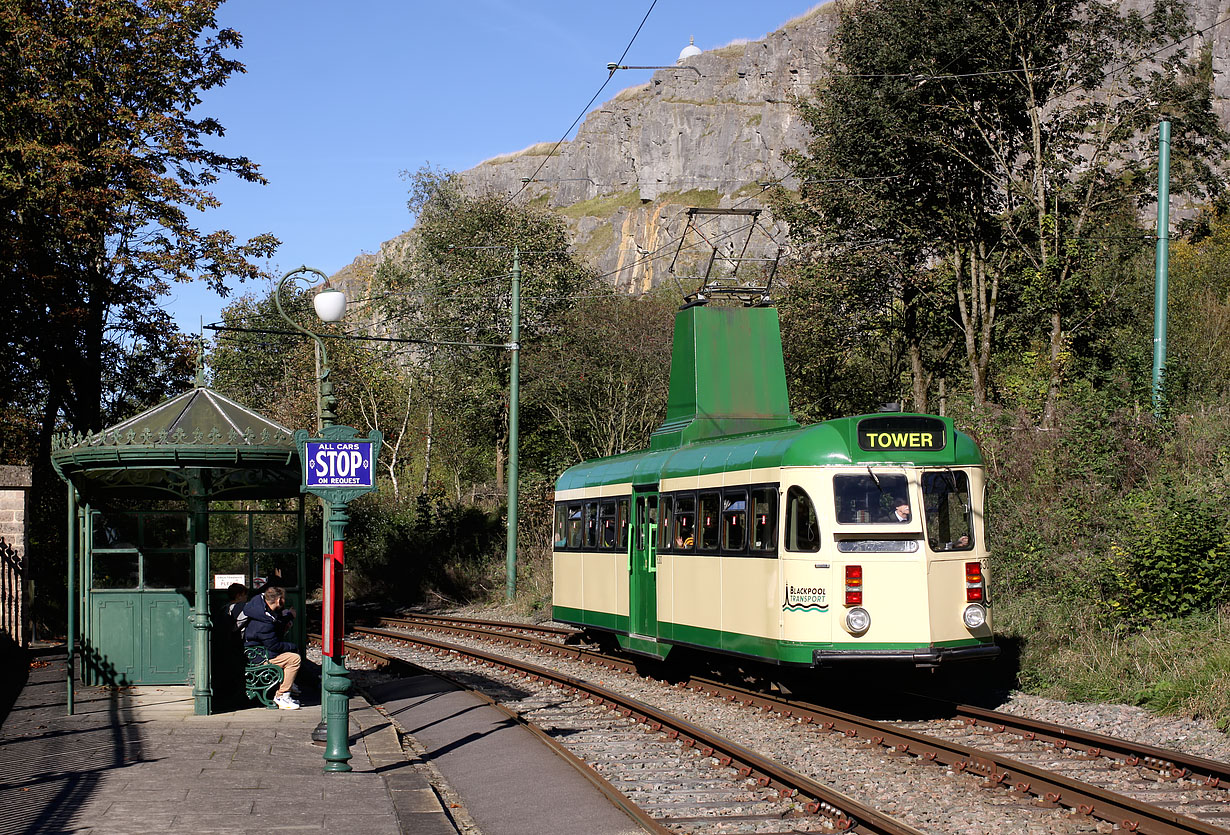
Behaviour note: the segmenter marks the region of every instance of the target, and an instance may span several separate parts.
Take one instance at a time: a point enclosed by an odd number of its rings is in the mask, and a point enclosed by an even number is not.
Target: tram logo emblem
[[[827,591],[822,587],[796,587],[787,583],[783,611],[798,612],[828,612]]]

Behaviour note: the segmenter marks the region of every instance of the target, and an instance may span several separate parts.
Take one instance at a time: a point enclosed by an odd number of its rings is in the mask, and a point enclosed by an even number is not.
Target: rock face
[[[763,184],[785,177],[784,151],[804,147],[808,134],[790,101],[809,95],[825,64],[838,20],[837,3],[830,2],[813,9],[762,39],[704,52],[675,67],[656,71],[647,83],[624,90],[589,114],[574,137],[548,156],[554,144],[546,143],[486,161],[461,175],[475,189],[518,195],[516,199],[556,210],[568,220],[578,252],[592,262],[610,283],[629,293],[645,292],[665,280],[704,274],[715,246],[732,259],[746,244],[746,256],[773,259],[785,234],[764,215],[753,228],[748,216],[700,216],[680,248],[678,239],[687,229],[687,208],[762,208]],[[1230,0],[1187,0],[1192,27],[1200,33],[1189,46],[1190,54],[1211,46],[1216,105],[1223,124],[1230,124],[1230,21]],[[1151,0],[1123,0],[1124,8],[1147,9]],[[721,256],[713,269],[722,269]]]

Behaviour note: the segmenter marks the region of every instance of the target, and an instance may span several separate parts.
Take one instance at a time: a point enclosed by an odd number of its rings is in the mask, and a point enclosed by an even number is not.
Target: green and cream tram
[[[820,665],[844,659],[898,659],[922,666],[994,656],[983,519],[984,473],[979,449],[945,417],[891,413],[842,418],[803,428],[790,420],[776,311],[770,308],[711,308],[693,305],[677,316],[668,414],[648,450],[585,462],[567,470],[557,482],[554,528],[553,618],[611,634],[629,651],[663,657],[679,645],[794,665]]]

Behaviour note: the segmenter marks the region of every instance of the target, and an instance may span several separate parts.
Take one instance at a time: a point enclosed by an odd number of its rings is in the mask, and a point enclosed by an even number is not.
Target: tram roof
[[[944,447],[938,450],[899,450],[868,452],[859,447],[857,432],[860,421],[884,415],[864,415],[834,419],[809,426],[707,439],[672,449],[639,451],[606,458],[588,460],[566,470],[557,481],[556,490],[563,490],[622,483],[655,484],[663,479],[789,466],[909,465],[926,466],[958,466],[981,465],[982,457],[972,438],[956,429],[950,418],[907,414],[900,417],[926,417],[943,423],[946,435]]]

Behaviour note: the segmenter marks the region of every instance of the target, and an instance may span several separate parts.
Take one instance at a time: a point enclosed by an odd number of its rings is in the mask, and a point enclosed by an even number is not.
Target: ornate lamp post
[[[322,439],[313,441],[309,432],[300,429],[294,434],[304,466],[303,490],[322,497],[324,507],[326,552],[323,556],[322,721],[324,728],[326,772],[349,772],[349,674],[344,665],[343,587],[344,533],[348,519],[347,502],[357,495],[374,489],[374,451],[379,448],[379,433],[366,441],[347,445],[340,442],[356,438],[355,429],[335,425],[336,399],[333,394],[326,347],[320,336],[295,322],[284,311],[280,297],[283,289],[295,281],[303,281],[308,288],[316,285],[315,276],[327,282],[328,277],[319,270],[302,266],[285,274],[275,290],[274,299],[279,313],[291,327],[315,340],[321,357],[319,411]],[[325,287],[315,295],[313,302],[317,314],[323,322],[338,322],[344,316],[346,304],[345,295],[335,288]],[[318,453],[320,462],[336,463],[341,446],[347,449],[342,461],[346,469],[345,488],[338,490],[330,474],[317,470],[308,455]],[[312,738],[319,739],[322,728],[318,727]],[[363,483],[356,477],[361,470],[365,471]]]

